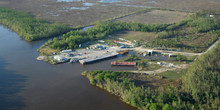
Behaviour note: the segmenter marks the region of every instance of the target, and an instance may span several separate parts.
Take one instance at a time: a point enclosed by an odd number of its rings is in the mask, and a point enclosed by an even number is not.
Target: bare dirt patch
[[[137,40],[135,41],[146,41],[150,42],[154,40],[155,38],[155,33],[151,32],[142,32],[128,31],[124,31],[116,33],[113,35],[112,36],[119,38],[124,38],[131,41]]]
[[[135,22],[149,24],[154,24],[169,23],[173,23],[178,22],[182,20],[190,15],[190,13],[181,12],[177,11],[170,11],[158,10],[154,10],[149,12],[143,13],[142,13],[125,17],[119,20],[120,21],[131,22]]]
[[[41,48],[39,52],[44,55],[50,55],[52,53],[58,53],[59,51],[51,48],[47,46],[43,47],[45,48]]]

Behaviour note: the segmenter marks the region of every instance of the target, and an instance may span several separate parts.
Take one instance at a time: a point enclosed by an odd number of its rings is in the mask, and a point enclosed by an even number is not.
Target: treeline
[[[49,45],[51,48],[56,49],[73,49],[78,48],[79,44],[101,39],[106,38],[110,35],[116,32],[123,31],[134,31],[149,32],[153,32],[157,33],[156,38],[154,41],[146,44],[147,47],[153,47],[176,48],[182,48],[195,51],[195,52],[199,52],[203,51],[215,41],[220,35],[220,21],[219,17],[211,17],[207,14],[204,12],[199,12],[178,23],[170,24],[149,24],[134,23],[116,22],[112,22],[108,21],[104,22],[99,22],[92,28],[88,29],[85,31],[80,30],[68,32],[68,33],[63,35],[62,38],[58,39],[56,38],[47,42],[45,45]],[[211,36],[203,41],[200,46],[192,43],[192,39],[197,39],[202,36],[200,35],[207,36]],[[190,43],[185,43],[188,42]]]
[[[45,21],[34,18],[30,15],[26,13],[2,7],[0,7],[0,24],[2,24],[10,28],[14,31],[18,33],[22,38],[28,41],[32,41],[50,37],[53,37],[64,33],[69,31],[70,29],[70,28],[60,24],[56,23],[49,23]]]
[[[122,72],[102,71],[95,71],[89,72],[87,71],[81,74],[84,75],[90,80],[90,83],[106,90],[111,93],[121,97],[122,100],[127,103],[134,107],[137,107],[138,109],[151,110],[181,110],[192,109],[193,104],[189,102],[191,101],[190,96],[187,95],[189,94],[179,93],[177,92],[178,90],[172,87],[165,88],[161,87],[157,89],[151,89],[149,86],[148,88],[140,87],[136,86],[132,81],[127,79],[128,74],[132,74],[133,73]]]
[[[220,44],[219,42],[215,48],[215,49],[204,55],[199,57],[195,62],[188,70],[183,82],[184,82],[184,90],[192,96],[192,98],[200,107],[210,109],[210,108],[215,109],[220,109]]]
[[[202,52],[214,42],[215,42],[220,35],[220,19],[219,15],[215,15],[214,17],[209,17],[211,16],[204,11],[203,12],[199,12],[192,15],[186,19],[178,23],[168,26],[164,31],[157,33],[156,37],[157,37],[153,43],[151,43],[145,44],[149,47],[155,47],[174,48],[180,48],[184,47],[184,49],[192,50],[195,52]],[[210,36],[212,37],[207,37],[207,39],[203,39],[203,41],[199,44],[201,45],[195,45],[197,44],[196,39],[200,39],[198,38],[202,36]],[[191,43],[194,39],[195,43]],[[185,43],[188,42],[190,43]]]
[[[158,32],[165,29],[168,25],[169,24],[153,25],[146,25],[138,23],[134,23],[116,22],[99,22],[92,28],[90,28],[85,31],[79,30],[75,31],[71,31],[66,34],[65,34],[59,39],[56,38],[47,42],[45,45],[49,45],[51,48],[56,49],[74,49],[78,47],[78,45],[83,43],[96,40],[101,39],[108,37],[108,35],[112,34],[115,32],[121,31],[124,30],[134,31],[153,32]]]
[[[220,28],[220,20],[218,16],[218,15],[213,16],[215,17],[210,17],[210,15],[209,15],[204,12],[199,12],[197,13],[192,15],[189,19],[190,22],[187,23],[187,26],[192,27],[195,32],[208,32],[212,30],[219,30]]]
[[[81,74],[84,75],[89,79],[91,84],[101,87],[109,92],[114,94],[120,96],[123,101],[131,105],[140,109],[153,110],[214,110],[218,110],[220,107],[219,91],[220,91],[220,43],[214,49],[205,55],[199,57],[194,63],[187,71],[186,74],[178,84],[179,85],[171,85],[167,87],[160,87],[155,89],[136,86],[132,80],[127,79],[128,74],[133,74],[126,72],[102,71],[97,71],[85,72]]]

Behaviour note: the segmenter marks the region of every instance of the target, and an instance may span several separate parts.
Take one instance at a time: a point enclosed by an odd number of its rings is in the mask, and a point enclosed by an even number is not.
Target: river
[[[22,39],[14,32],[1,25],[0,26],[0,110],[16,109],[27,110],[131,110],[136,109],[120,101],[118,97],[96,87],[90,85],[88,80],[80,74],[86,70],[133,70],[136,68],[128,67],[111,67],[110,62],[120,58],[117,58],[106,60],[96,63],[83,66],[77,63],[71,64],[66,63],[57,65],[52,65],[45,62],[36,60],[36,57],[40,54],[37,51],[38,48],[48,40],[44,40],[33,42],[27,42]]]

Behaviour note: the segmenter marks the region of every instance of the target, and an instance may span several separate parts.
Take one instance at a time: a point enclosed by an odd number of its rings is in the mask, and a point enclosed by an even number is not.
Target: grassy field
[[[39,49],[39,51],[41,54],[42,55],[51,55],[51,53],[59,53],[59,50],[56,50],[48,47],[48,46],[44,46],[46,47]]]
[[[130,41],[135,43],[135,41],[141,43],[139,44],[144,44],[148,42],[152,42],[155,38],[155,35],[157,35],[153,32],[148,32],[132,31],[119,31],[121,32],[117,32],[113,34],[109,35],[110,36],[104,39],[101,39],[105,41],[105,43],[109,44],[111,46],[116,46],[118,45],[113,42],[114,40],[118,40],[119,38],[123,38]],[[92,41],[89,43],[93,44],[98,43],[98,41]],[[82,47],[86,47],[88,46],[87,43],[81,44],[84,46]]]
[[[118,20],[120,21],[131,22],[135,22],[149,24],[157,24],[170,23],[174,23],[178,22],[182,20],[190,15],[190,13],[175,11],[158,10],[153,10],[153,11],[142,13],[125,17],[121,19]]]
[[[198,11],[204,9],[220,10],[220,4],[218,0],[189,0],[185,1],[177,0],[168,0],[170,1],[158,0],[153,1],[145,0],[135,0],[131,1],[131,0],[127,1],[111,3],[106,3],[98,2],[98,0],[93,0],[69,2],[56,2],[56,0],[9,0],[1,0],[0,5],[19,10],[32,13],[36,17],[51,21],[52,22],[59,22],[70,26],[87,25],[99,20],[107,19],[133,12],[145,8],[149,8],[153,7],[171,9],[185,11]],[[163,11],[154,11],[149,14],[144,14],[140,16],[149,16],[149,17],[153,23],[160,21],[164,23],[169,23],[175,18],[179,19],[177,15],[180,15],[182,18],[182,14],[175,14],[175,12]],[[140,19],[137,15],[137,17],[131,16],[136,19]],[[158,18],[154,20],[155,13]],[[170,13],[173,16],[169,16]],[[174,17],[171,20],[170,17]],[[159,16],[161,14],[164,16]]]
[[[204,9],[207,10],[209,9],[214,10],[220,10],[220,6],[219,8],[220,2],[217,0],[183,0],[185,1],[181,0],[153,0],[155,1],[147,0],[136,0],[129,3],[131,4],[135,4],[137,6],[141,6],[156,7],[172,9],[175,9],[189,11],[197,11],[201,10],[200,11]]]
[[[185,45],[189,46],[194,47],[206,48],[209,44],[208,43],[209,40],[213,39],[214,36],[208,33],[198,33],[197,36],[193,37],[194,36],[188,36],[188,38],[182,40],[181,42]]]
[[[9,3],[9,1],[0,1],[0,5],[5,5]]]
[[[53,22],[58,22],[66,25],[73,26],[75,27],[80,25],[85,26],[83,25],[88,25],[97,21],[116,17],[122,15],[137,11],[138,10],[143,8],[132,7],[128,7],[124,6],[123,7],[119,7],[116,5],[114,5],[92,1],[92,0],[84,2],[81,1],[77,2],[56,2],[56,0],[22,0],[18,3],[17,0],[12,0],[6,4],[0,4],[0,5],[19,10],[32,13],[32,14],[38,18],[44,19]],[[91,3],[91,5],[87,6],[86,3]]]
[[[180,78],[184,75],[185,75],[185,70],[175,70],[173,71],[167,71],[162,73],[158,73],[158,75],[160,75],[168,79],[172,80],[176,80]]]
[[[122,32],[118,32],[112,35],[113,37],[118,38],[123,38],[127,40],[129,40],[133,42],[134,40],[139,41],[151,42],[155,39],[155,35],[157,35],[153,32],[144,32],[130,31],[120,31]]]
[[[150,64],[145,67],[140,70],[142,71],[153,71],[161,68],[163,67],[157,64]]]
[[[133,73],[135,74],[129,74],[125,77],[123,78],[126,78],[132,82],[135,82],[133,83],[137,86],[139,86],[142,87],[140,86],[155,88],[159,87],[159,86],[168,84],[172,82],[171,80],[164,78],[160,75],[153,75],[139,74]]]

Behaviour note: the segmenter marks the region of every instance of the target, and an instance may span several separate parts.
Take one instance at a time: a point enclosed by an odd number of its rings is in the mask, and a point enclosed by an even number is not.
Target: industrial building
[[[68,59],[64,57],[59,55],[55,55],[53,58],[59,62],[64,62],[68,61]]]

